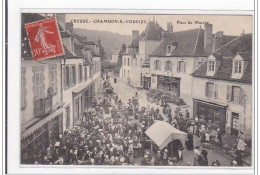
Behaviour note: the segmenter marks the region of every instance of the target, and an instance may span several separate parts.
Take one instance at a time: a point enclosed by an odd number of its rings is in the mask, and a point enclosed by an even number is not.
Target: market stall
[[[162,121],[157,121],[145,131],[145,134],[157,145],[159,149],[163,149],[165,147],[172,141],[178,139],[182,141],[184,143],[187,136],[187,133],[181,131],[173,127],[173,126],[166,122]]]

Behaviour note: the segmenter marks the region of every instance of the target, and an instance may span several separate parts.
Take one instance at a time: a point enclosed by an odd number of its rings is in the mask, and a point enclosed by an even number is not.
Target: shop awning
[[[59,115],[63,112],[63,108],[58,108],[57,110],[52,113],[48,116],[41,120],[37,123],[32,126],[23,132],[21,134],[21,138],[22,140],[27,137],[29,136],[39,128],[51,120]]]
[[[197,97],[193,97],[193,100],[198,101],[202,103],[210,104],[211,105],[220,107],[225,108],[229,105],[228,104],[221,102],[217,101],[219,102],[210,99],[206,99]]]
[[[166,146],[172,141],[176,139],[183,141],[186,139],[187,134],[173,127],[173,126],[166,122],[162,121],[157,121],[145,131],[145,134],[160,148],[158,149],[162,149]]]

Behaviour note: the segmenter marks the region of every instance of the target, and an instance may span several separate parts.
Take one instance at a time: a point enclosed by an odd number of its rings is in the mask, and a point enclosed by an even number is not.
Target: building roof
[[[77,56],[84,57],[82,50],[84,47],[84,45],[80,44],[74,43],[74,51]]]
[[[87,41],[86,44],[89,45],[97,45],[98,47],[98,44],[94,41]]]
[[[197,77],[215,79],[221,80],[232,81],[248,83],[252,83],[252,34],[245,34],[234,39],[221,47],[213,53],[214,56],[219,55],[224,58],[220,61],[220,66],[219,64],[218,68],[213,76],[208,76],[207,73],[207,61],[205,61],[193,74],[192,72],[192,76]],[[233,58],[238,54],[248,62],[245,66],[243,76],[239,79],[230,78],[232,77]]]
[[[113,55],[119,55],[120,51],[121,50],[118,49],[114,50]]]
[[[75,38],[74,34],[67,30],[63,31],[60,31],[60,36],[63,38],[71,37]]]
[[[146,40],[160,40],[161,38],[161,31],[164,31],[162,27],[159,26],[159,24],[153,21],[149,21],[147,24],[145,31],[140,35]]]
[[[172,51],[170,55],[167,55],[172,57],[175,56],[177,57],[182,56],[207,56],[207,53],[205,52],[204,45],[204,30],[200,28],[199,29],[195,29],[177,32],[169,33],[167,37],[158,47],[151,55],[152,56],[166,56],[167,45],[172,45],[176,46],[174,50]]]
[[[152,41],[160,40],[161,38],[161,32],[165,30],[161,27],[160,27],[158,23],[153,21],[149,21],[147,24],[146,28],[145,29],[138,37],[133,40],[129,47],[139,48],[139,41],[142,40],[154,40]]]

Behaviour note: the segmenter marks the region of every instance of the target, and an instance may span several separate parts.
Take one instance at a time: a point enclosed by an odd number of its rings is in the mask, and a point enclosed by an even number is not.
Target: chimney
[[[224,39],[223,35],[223,31],[218,31],[214,36],[212,42],[212,52],[214,52],[223,45]]]
[[[68,22],[67,24],[66,22],[66,30],[71,31],[69,32],[73,33],[73,23],[72,22]]]
[[[55,14],[57,21],[58,25],[60,26],[62,30],[66,30],[65,19],[65,14],[61,13],[56,13],[58,14]]]
[[[212,50],[212,24],[207,23],[205,24],[204,25],[204,48],[207,54],[210,54]]]
[[[174,32],[173,31],[173,26],[171,22],[168,22],[167,25],[167,31],[170,33]]]
[[[132,30],[132,40],[134,40],[138,38],[139,36],[139,31],[137,30]]]

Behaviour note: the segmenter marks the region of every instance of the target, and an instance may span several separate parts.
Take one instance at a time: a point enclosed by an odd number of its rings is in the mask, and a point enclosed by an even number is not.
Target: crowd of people
[[[185,149],[180,140],[176,140],[161,150],[145,135],[145,131],[157,120],[166,121],[173,125],[176,128],[187,133],[187,138],[185,144],[187,150],[193,150],[194,154],[194,159],[182,165],[205,166],[220,166],[220,163],[217,159],[209,164],[208,159],[208,150],[199,146],[194,146],[193,136],[196,135],[200,137],[201,143],[209,143],[212,136],[208,134],[209,126],[196,118],[192,121],[188,110],[183,114],[178,106],[173,116],[171,109],[167,103],[163,104],[161,113],[159,107],[155,108],[148,106],[144,107],[140,107],[138,101],[138,93],[136,92],[126,105],[119,99],[117,95],[111,96],[105,96],[99,99],[95,99],[92,104],[92,108],[87,112],[83,113],[81,120],[81,124],[71,129],[65,130],[64,135],[59,138],[54,146],[50,145],[46,150],[46,154],[42,157],[35,160],[35,164],[93,165],[140,165],[171,166],[176,165],[183,160],[183,156],[182,151]],[[230,162],[232,166],[243,166],[241,155],[239,153],[236,158]],[[214,140],[221,146],[222,144],[222,133],[219,129]],[[245,145],[240,141],[239,149]]]

